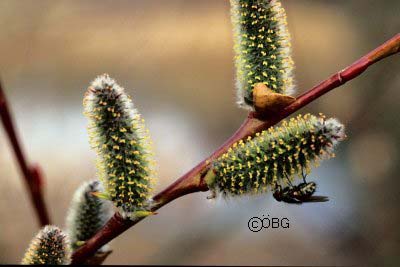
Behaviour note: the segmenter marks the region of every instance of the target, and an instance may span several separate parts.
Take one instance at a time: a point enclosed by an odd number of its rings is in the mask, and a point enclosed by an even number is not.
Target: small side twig
[[[29,166],[27,162],[26,157],[22,149],[18,138],[16,132],[7,100],[0,81],[0,117],[5,130],[15,154],[16,158],[21,170],[26,185],[29,192],[31,201],[35,209],[40,225],[43,226],[51,223],[50,222],[43,196],[43,191],[42,193],[43,185],[42,187],[43,182],[42,173],[39,165],[33,165]]]
[[[371,65],[379,61],[384,58],[400,52],[400,33],[392,38],[355,62],[343,70],[338,72],[300,96],[294,102],[277,113],[274,117],[267,120],[261,120],[263,114],[250,113],[246,120],[232,137],[228,140],[210,156],[154,197],[155,204],[152,209],[153,212],[175,199],[190,193],[204,191],[209,191],[204,179],[212,161],[222,155],[230,147],[236,142],[263,130],[267,129],[300,109],[331,90],[338,87],[360,75]],[[73,253],[72,263],[75,264],[83,263],[89,258],[101,247],[143,219],[141,218],[134,220],[125,220],[116,212],[105,226],[81,247]]]

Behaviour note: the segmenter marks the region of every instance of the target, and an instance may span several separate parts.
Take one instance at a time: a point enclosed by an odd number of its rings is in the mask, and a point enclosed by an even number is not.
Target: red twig
[[[30,195],[31,200],[36,211],[39,222],[41,226],[49,224],[49,218],[45,203],[43,198],[42,189],[42,176],[40,168],[38,165],[29,166],[26,159],[25,155],[22,150],[20,143],[18,139],[13,121],[11,115],[10,109],[0,82],[0,117],[6,132],[10,140],[11,145],[13,149],[18,163],[22,172],[24,179]]]
[[[333,75],[329,78],[300,96],[295,101],[273,117],[264,121],[257,118],[263,117],[251,112],[248,117],[235,134],[228,140],[209,157],[203,161],[164,190],[153,197],[156,204],[153,208],[153,212],[175,199],[190,193],[203,191],[207,191],[208,188],[203,179],[211,161],[225,153],[230,146],[236,142],[263,130],[267,129],[295,112],[331,90],[340,86],[358,76],[363,72],[371,65],[384,58],[399,52],[400,50],[400,34],[397,34],[391,39],[358,60],[343,70]],[[117,212],[100,231],[77,250],[73,253],[73,264],[83,263],[101,247],[140,221],[141,219],[133,221],[123,219]]]

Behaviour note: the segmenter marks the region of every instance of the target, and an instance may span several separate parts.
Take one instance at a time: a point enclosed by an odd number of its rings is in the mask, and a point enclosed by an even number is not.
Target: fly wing
[[[329,197],[325,196],[311,196],[306,199],[302,200],[302,202],[325,202],[329,201]]]

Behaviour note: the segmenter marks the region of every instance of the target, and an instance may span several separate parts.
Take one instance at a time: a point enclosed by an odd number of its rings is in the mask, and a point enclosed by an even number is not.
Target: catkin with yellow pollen
[[[317,164],[320,159],[332,157],[334,147],[337,143],[345,138],[344,130],[344,126],[335,119],[331,118],[326,120],[322,115],[318,117],[309,114],[290,119],[289,122],[284,121],[280,127],[272,128],[257,134],[254,138],[249,138],[245,141],[240,141],[232,146],[228,151],[215,161],[210,174],[208,174],[206,180],[209,187],[214,193],[221,193],[227,196],[232,196],[253,193],[258,193],[265,192],[269,186],[271,186],[280,181],[284,182],[287,176],[290,179],[301,174],[304,171],[309,174],[312,161]]]
[[[287,23],[285,11],[278,0],[231,0],[231,15],[234,32],[234,42],[236,73],[237,95],[239,105],[253,110],[253,88],[258,83],[263,83],[274,92],[286,95],[293,94],[294,85],[292,73],[294,68],[294,64],[291,57],[291,52],[290,35],[287,29]]]
[[[69,247],[69,239],[58,227],[49,225],[44,227],[33,239],[30,244],[20,264],[29,265],[65,265],[70,263],[71,257],[71,253]]]
[[[91,145],[96,150],[98,157],[98,175],[104,186],[105,193],[118,209],[122,216],[128,218],[133,218],[138,214],[143,215],[144,211],[148,210],[148,206],[154,173],[150,149],[150,142],[147,129],[145,131],[144,122],[133,105],[131,98],[127,95],[122,87],[106,74],[96,78],[88,89],[84,99],[85,114],[89,120],[89,132]]]

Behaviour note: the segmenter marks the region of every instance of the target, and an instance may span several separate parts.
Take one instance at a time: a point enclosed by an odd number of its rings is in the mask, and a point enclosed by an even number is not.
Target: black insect
[[[288,179],[289,186],[282,188],[279,184],[275,184],[275,188],[273,193],[273,197],[278,201],[282,201],[288,203],[300,204],[304,202],[323,202],[328,201],[328,198],[324,196],[313,196],[316,190],[316,182],[306,182],[306,177],[303,173],[303,182],[298,185],[293,185],[290,181],[286,175],[287,181]]]
[[[297,197],[294,197],[294,192],[298,189],[292,186],[288,186],[283,188],[279,185],[277,183],[275,186],[275,189],[273,193],[273,197],[278,201],[280,202],[281,201],[288,203],[295,203],[299,204],[302,202],[299,200],[295,198]]]
[[[303,202],[304,202],[310,199],[315,192],[316,190],[316,183],[314,182],[303,182],[298,185],[293,187],[294,190],[292,192],[293,197],[294,197]]]

